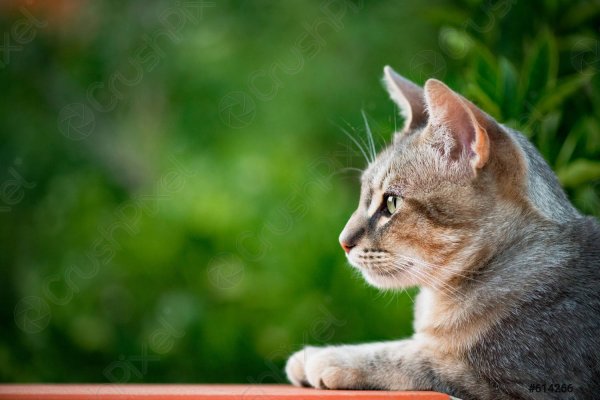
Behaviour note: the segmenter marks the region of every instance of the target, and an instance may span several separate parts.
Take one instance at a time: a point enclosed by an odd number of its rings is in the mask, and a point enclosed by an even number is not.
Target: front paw
[[[286,372],[291,382],[296,385],[301,386],[310,386],[322,389],[360,389],[363,385],[363,375],[356,364],[356,360],[352,357],[350,349],[346,347],[333,347],[323,348],[307,347],[291,356],[286,366]]]
[[[322,348],[307,346],[301,350],[296,352],[289,357],[285,368],[286,374],[291,383],[297,386],[310,387],[306,374],[306,366],[308,359],[315,355],[318,352],[323,350]]]

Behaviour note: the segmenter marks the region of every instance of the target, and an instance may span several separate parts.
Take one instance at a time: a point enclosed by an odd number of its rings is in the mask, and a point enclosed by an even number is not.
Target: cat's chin
[[[351,266],[360,272],[365,281],[372,286],[381,289],[401,289],[410,286],[410,284],[404,282],[400,273],[396,274],[388,274],[378,273],[362,265],[358,261],[354,260],[352,256],[348,256],[347,258]]]
[[[418,285],[418,283],[411,280],[409,275],[400,270],[394,271],[382,271],[378,272],[363,265],[354,258],[352,254],[348,254],[347,258],[351,266],[359,271],[368,284],[374,287],[387,290],[392,289],[403,289]]]
[[[415,285],[415,283],[408,280],[402,277],[401,274],[395,274],[391,276],[387,276],[380,274],[375,273],[367,270],[361,269],[362,274],[367,283],[374,287],[387,290],[390,289],[404,289]]]

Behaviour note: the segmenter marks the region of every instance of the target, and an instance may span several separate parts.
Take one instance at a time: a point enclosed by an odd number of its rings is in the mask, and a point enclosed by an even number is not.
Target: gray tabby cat
[[[548,165],[525,136],[500,124],[438,80],[429,79],[423,89],[385,67],[384,80],[390,95],[405,116],[405,127],[363,172],[360,203],[339,237],[349,261],[374,287],[389,288],[421,287],[415,306],[414,336],[404,340],[368,344],[305,348],[291,356],[285,369],[291,382],[297,385],[331,389],[433,390],[467,399],[600,399],[600,226],[595,219],[580,215],[568,200]]]

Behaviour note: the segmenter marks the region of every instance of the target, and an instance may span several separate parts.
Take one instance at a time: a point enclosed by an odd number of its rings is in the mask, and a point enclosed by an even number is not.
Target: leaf
[[[522,106],[515,100],[517,97],[517,73],[513,65],[505,58],[501,57],[499,61],[499,81],[502,110],[502,119],[518,118],[518,113]]]
[[[585,147],[586,151],[590,153],[596,153],[600,152],[600,123],[594,118],[589,117],[585,119],[585,139],[586,137]]]
[[[475,84],[468,84],[467,87],[467,96],[482,109],[496,119],[501,119],[501,111],[500,106],[491,99],[482,89],[482,88]]]
[[[501,104],[501,83],[499,79],[500,74],[499,71],[498,62],[492,53],[486,48],[479,44],[475,45],[473,68],[476,82],[481,89],[486,95],[486,97],[492,100],[497,104]]]
[[[579,141],[583,135],[584,130],[584,126],[583,122],[579,122],[569,133],[564,141],[558,154],[556,158],[555,165],[556,168],[559,169],[566,165],[570,160]]]
[[[600,214],[600,198],[598,194],[598,189],[599,187],[597,183],[595,184],[592,183],[576,189],[573,196],[574,202],[576,206],[584,212],[593,214],[599,216]]]
[[[566,78],[559,84],[553,88],[547,90],[539,99],[534,107],[535,113],[541,115],[560,106],[566,99],[577,91],[583,85],[589,81],[592,75],[585,73],[576,74]]]
[[[558,53],[554,36],[549,31],[544,30],[535,40],[527,52],[521,75],[518,98],[520,104],[526,105],[535,103],[538,97],[545,91],[555,85],[558,69]]]
[[[561,111],[556,111],[544,116],[541,121],[539,132],[537,132],[537,147],[547,160],[551,160],[553,155],[552,152],[554,140],[557,135],[558,126],[561,118]]]
[[[450,57],[456,59],[460,59],[464,57],[472,50],[473,40],[464,30],[460,30],[450,27],[444,27],[440,29],[439,40],[439,44],[444,53]]]
[[[562,28],[573,28],[586,22],[586,20],[590,20],[600,14],[600,3],[592,1],[585,1],[574,5],[570,8],[568,8],[566,14],[561,18],[559,23]]]
[[[557,173],[559,180],[564,187],[569,187],[573,188],[581,185],[585,183],[600,180],[600,161],[596,161],[585,159],[577,159],[568,165],[558,170]]]

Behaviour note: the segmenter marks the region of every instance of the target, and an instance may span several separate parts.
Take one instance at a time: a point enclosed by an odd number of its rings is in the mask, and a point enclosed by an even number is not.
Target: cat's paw
[[[290,382],[297,386],[311,387],[307,379],[305,371],[305,366],[309,357],[323,349],[315,347],[308,346],[293,354],[288,360],[285,368],[286,374]]]
[[[353,365],[352,358],[348,351],[348,348],[340,347],[317,348],[313,347],[308,347],[290,356],[286,366],[286,372],[291,382],[298,386],[310,386],[322,389],[354,389],[361,388],[362,374],[360,369]]]
[[[308,382],[311,386],[322,389],[358,389],[362,387],[362,373],[358,366],[353,364],[353,357],[349,353],[348,348],[340,347],[330,347],[321,350],[308,359],[306,364],[305,371]]]

